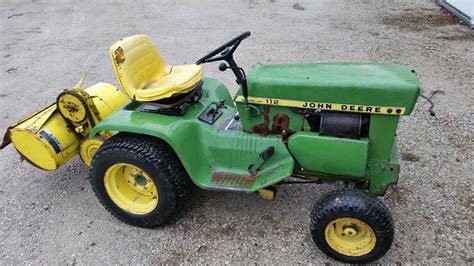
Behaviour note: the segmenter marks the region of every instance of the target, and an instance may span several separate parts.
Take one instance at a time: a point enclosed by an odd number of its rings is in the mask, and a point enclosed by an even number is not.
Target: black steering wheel
[[[231,40],[216,49],[205,56],[194,62],[198,65],[203,63],[207,63],[212,62],[223,60],[228,61],[233,61],[233,54],[237,47],[240,45],[241,41],[245,39],[251,35],[252,34],[248,31],[243,33]],[[216,57],[217,56],[220,52],[220,55]]]

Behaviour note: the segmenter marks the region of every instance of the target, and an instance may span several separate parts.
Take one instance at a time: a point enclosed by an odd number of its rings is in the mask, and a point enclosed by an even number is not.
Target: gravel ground
[[[0,129],[5,130],[10,124],[52,102],[63,88],[74,85],[82,73],[88,73],[86,86],[102,80],[116,84],[107,54],[108,47],[118,38],[137,33],[151,34],[167,61],[175,64],[191,62],[244,30],[252,30],[252,36],[239,47],[235,59],[247,69],[256,62],[266,63],[336,61],[392,62],[411,65],[418,72],[426,96],[434,93],[436,117],[429,116],[427,102],[420,98],[413,115],[403,118],[398,130],[399,148],[403,158],[399,184],[389,190],[384,200],[391,210],[396,224],[396,235],[393,247],[379,262],[384,263],[473,263],[473,234],[474,48],[474,33],[450,17],[430,0],[387,0],[305,1],[297,2],[252,0],[219,1],[138,1],[133,3],[88,0],[72,2],[60,1],[1,1],[0,6]],[[199,191],[190,204],[190,209],[177,223],[161,229],[149,230],[131,227],[116,220],[96,200],[87,181],[88,171],[77,158],[55,172],[40,171],[21,161],[12,146],[0,151],[0,168],[3,183],[0,187],[0,264],[36,263],[73,264],[155,263],[159,262],[174,263],[335,263],[315,248],[309,235],[309,215],[312,204],[323,194],[335,189],[337,185],[283,186],[274,202],[261,201],[258,195]],[[221,79],[235,92],[232,74],[219,72],[216,65],[206,65],[206,75]]]

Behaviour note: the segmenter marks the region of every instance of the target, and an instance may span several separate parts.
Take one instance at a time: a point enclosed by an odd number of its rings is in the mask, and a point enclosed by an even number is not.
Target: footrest
[[[227,187],[237,187],[248,188],[252,186],[255,181],[258,177],[255,175],[248,174],[250,175],[239,174],[228,172],[214,172],[212,176],[212,181],[216,184]]]
[[[220,190],[233,190],[249,192],[253,192],[279,182],[292,174],[294,165],[294,161],[284,143],[280,137],[263,136],[241,132],[229,131],[220,131],[220,133],[212,137],[212,142],[207,143],[208,153],[212,158],[212,162],[211,173],[208,180],[203,181],[204,188]]]

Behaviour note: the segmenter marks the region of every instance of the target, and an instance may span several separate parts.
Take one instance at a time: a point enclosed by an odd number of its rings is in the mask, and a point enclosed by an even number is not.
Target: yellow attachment
[[[91,139],[84,139],[82,140],[80,145],[79,152],[81,158],[85,165],[89,166],[90,168],[92,161],[93,157],[104,141],[104,139],[100,138],[95,138]]]
[[[348,256],[362,256],[368,254],[375,248],[376,242],[376,237],[372,228],[364,222],[355,218],[338,218],[327,225],[325,229],[325,239],[327,243],[332,249],[341,254]]]
[[[98,83],[94,85],[83,90],[91,97],[93,104],[93,111],[97,117],[99,121],[104,119],[111,114],[117,110],[125,105],[128,101],[127,97],[113,85],[106,83]]]
[[[84,90],[76,88],[61,93],[56,104],[51,105],[8,128],[0,148],[6,147],[11,141],[19,153],[32,164],[44,170],[54,170],[68,161],[78,153],[80,135],[87,137],[94,124],[99,122],[128,102],[127,98],[114,86],[104,83],[99,83]],[[97,142],[90,142],[82,141],[89,145],[81,145],[81,156],[86,163],[91,159],[96,150]],[[107,138],[111,136],[111,132],[105,132],[100,136]],[[89,114],[94,117],[89,118]]]
[[[81,102],[82,97],[80,94],[76,94],[62,93],[57,100],[58,104],[59,110],[64,117],[70,121],[78,123],[84,121],[87,117],[87,102]]]
[[[158,191],[156,185],[147,173],[138,167],[127,163],[118,163],[109,167],[106,172],[104,178],[104,183],[106,191],[110,198],[117,206],[126,211],[133,214],[142,215],[150,213],[157,207],[159,199]]]
[[[154,44],[148,36],[144,35],[135,35],[123,39],[113,44],[109,51],[109,54],[115,74],[125,93],[132,99],[138,101],[154,101],[180,94],[188,92],[197,86],[202,78],[203,74],[202,67],[199,65],[193,64],[177,66],[168,65],[163,59]]]
[[[84,81],[87,75],[88,74],[84,74],[75,85],[73,88],[77,89],[81,88]]]
[[[98,83],[83,90],[77,88],[66,90],[58,96],[57,103],[61,114],[68,120],[74,123],[81,123],[87,118],[91,119],[90,123],[97,123],[127,103],[127,98],[113,85],[106,83]],[[78,131],[82,132],[84,131],[79,129]],[[76,124],[79,128],[81,125]]]
[[[56,103],[34,114],[8,129],[7,134],[13,143],[18,152],[31,163],[36,166],[45,170],[54,170],[68,161],[77,153],[78,143],[78,137],[68,128],[65,120],[56,110]]]
[[[259,196],[263,199],[267,200],[271,200],[271,201],[275,199],[275,191],[270,189],[264,189],[266,188],[258,190]]]

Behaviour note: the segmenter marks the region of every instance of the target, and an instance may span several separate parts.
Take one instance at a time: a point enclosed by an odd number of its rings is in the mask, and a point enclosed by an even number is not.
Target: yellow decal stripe
[[[391,115],[403,115],[406,108],[400,107],[374,106],[361,105],[351,104],[329,103],[302,101],[287,100],[285,99],[266,98],[256,97],[248,97],[248,102],[254,104],[280,106],[301,108],[326,110],[351,112],[368,113],[382,114]],[[240,95],[236,97],[236,102],[244,102],[244,97]]]

